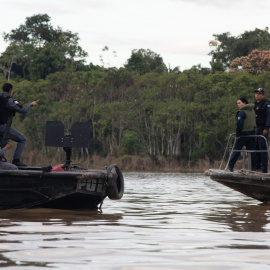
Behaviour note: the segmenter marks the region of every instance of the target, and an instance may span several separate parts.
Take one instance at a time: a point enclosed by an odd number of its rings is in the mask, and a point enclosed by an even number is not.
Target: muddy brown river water
[[[125,195],[120,201],[105,200],[101,211],[71,211],[40,209],[0,211],[0,267],[8,269],[109,269],[136,270],[147,269],[186,269],[190,270],[235,269],[255,270],[270,269],[270,205],[265,205],[217,183],[202,174],[152,173],[124,173],[125,183]]]

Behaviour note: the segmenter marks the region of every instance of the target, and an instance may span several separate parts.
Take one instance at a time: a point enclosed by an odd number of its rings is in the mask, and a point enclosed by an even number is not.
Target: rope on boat
[[[261,173],[257,172],[254,171],[241,168],[243,169],[239,170],[239,172],[245,175],[248,175],[250,173],[256,174],[256,173],[260,174]]]
[[[262,177],[261,180],[270,180],[270,179],[269,175],[268,178],[265,173],[263,173],[255,171],[245,169],[241,169],[240,171],[239,169],[239,172],[245,175],[248,175],[249,173],[261,175],[265,176],[267,177]]]
[[[239,170],[239,172],[245,175],[248,175],[250,173],[254,174],[263,175],[265,176],[265,173],[263,173],[255,171],[245,169],[241,168],[243,169]]]

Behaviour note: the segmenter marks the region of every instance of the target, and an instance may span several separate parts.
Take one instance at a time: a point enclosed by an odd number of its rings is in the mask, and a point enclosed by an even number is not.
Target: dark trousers
[[[256,150],[256,141],[254,137],[250,138],[246,137],[241,137],[237,140],[236,141],[233,150],[241,150],[245,145],[247,150]],[[240,155],[240,152],[233,152],[230,159],[229,163],[229,167],[233,168],[238,159]],[[252,153],[251,154],[251,162],[252,170],[254,170],[256,166],[256,153],[254,152]],[[246,132],[242,134],[242,136],[247,135],[255,135],[255,132],[249,131],[251,132]]]
[[[266,152],[258,152],[257,155],[257,169],[261,168],[262,169],[267,169],[268,165],[268,153]],[[264,139],[259,137],[257,139],[256,146],[256,150],[267,150],[267,146]],[[262,135],[265,128],[265,126],[258,126],[257,129],[257,135]],[[268,140],[268,134],[265,137],[267,142]]]
[[[14,153],[13,158],[14,159],[20,160],[21,158],[22,153],[26,143],[26,137],[21,133],[15,129],[11,127],[9,133],[9,139],[13,141],[17,142],[17,146]],[[6,124],[2,125],[0,125],[0,138],[1,140],[4,133],[6,128]]]

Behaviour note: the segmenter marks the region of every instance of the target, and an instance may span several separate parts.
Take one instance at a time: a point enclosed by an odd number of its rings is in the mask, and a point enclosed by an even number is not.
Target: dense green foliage
[[[28,138],[28,149],[36,149],[45,151],[44,143],[45,123],[49,120],[61,120],[68,129],[76,121],[89,121],[91,128],[91,144],[89,148],[90,154],[95,152],[103,156],[110,154],[114,155],[135,154],[149,155],[153,157],[160,155],[185,161],[195,161],[201,158],[208,158],[213,161],[221,158],[228,135],[234,131],[234,117],[237,109],[236,104],[237,97],[246,96],[252,103],[254,91],[257,87],[270,88],[269,72],[259,75],[253,75],[246,72],[236,73],[219,73],[205,75],[193,69],[178,74],[174,73],[150,73],[140,76],[132,74],[123,68],[70,73],[60,72],[49,75],[46,79],[35,82],[23,81],[17,83],[13,81],[16,100],[25,105],[30,101],[40,99],[39,105],[33,108],[26,117],[16,116],[14,126],[23,131]],[[0,83],[3,84],[6,80],[2,77]]]

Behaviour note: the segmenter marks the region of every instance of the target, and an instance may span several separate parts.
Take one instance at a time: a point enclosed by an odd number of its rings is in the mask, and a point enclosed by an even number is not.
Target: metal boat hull
[[[260,201],[266,203],[270,203],[270,174],[260,174],[252,172],[245,170],[236,171],[232,172],[223,170],[214,169],[210,169],[205,172],[205,175],[210,176],[211,179],[222,184],[239,192]]]
[[[41,207],[61,209],[96,209],[108,195],[108,187],[111,182],[116,185],[115,181],[120,177],[122,177],[121,187],[122,193],[116,198],[111,199],[120,199],[123,194],[123,179],[122,174],[118,167],[114,165],[110,165],[110,170],[94,170],[55,172],[44,172],[38,168],[28,168],[28,170],[22,170],[14,171],[4,170],[0,171],[0,210],[7,209],[26,208]],[[117,173],[113,174],[112,171],[113,168],[116,173],[115,168],[117,168]]]

